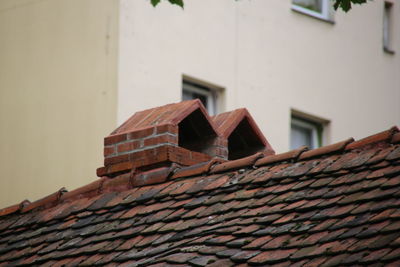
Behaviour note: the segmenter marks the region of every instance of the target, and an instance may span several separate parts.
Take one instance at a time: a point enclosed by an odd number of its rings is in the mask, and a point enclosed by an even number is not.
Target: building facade
[[[93,170],[101,165],[100,153],[104,136],[136,111],[185,99],[200,98],[207,106],[209,113],[217,113],[245,106],[255,119],[269,142],[278,153],[305,143],[312,147],[335,142],[353,136],[357,139],[400,124],[400,10],[398,2],[378,1],[355,7],[347,14],[333,11],[328,1],[273,0],[223,1],[202,0],[185,2],[185,10],[163,2],[154,9],[148,1],[112,0],[63,0],[51,1],[29,0],[0,0],[0,83],[1,163],[2,167],[0,205],[4,206],[19,201],[24,197],[35,199],[65,186],[71,189],[96,179]]]

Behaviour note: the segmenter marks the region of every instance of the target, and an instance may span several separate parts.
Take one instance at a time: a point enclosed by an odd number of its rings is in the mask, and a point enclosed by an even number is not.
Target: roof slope
[[[235,266],[258,265],[297,266],[368,265],[374,264],[400,266],[400,136],[392,130],[355,142],[348,140],[331,146],[309,151],[302,149],[283,154],[263,157],[253,156],[212,166],[202,164],[181,169],[160,184],[137,187],[130,190],[111,192],[100,186],[95,194],[82,194],[77,198],[65,199],[52,207],[43,209],[44,204],[25,213],[22,207],[0,212],[0,250],[0,266],[39,264],[45,266],[101,265],[154,266]]]
[[[187,116],[195,110],[199,110],[206,120],[211,120],[207,112],[201,102],[197,99],[194,100],[190,100],[177,103],[168,104],[166,105],[137,112],[134,114],[126,121],[120,126],[111,133],[112,135],[124,133],[128,131],[141,130],[154,127],[154,125],[160,125],[171,124],[176,125],[180,122]],[[209,127],[213,127],[212,123]]]

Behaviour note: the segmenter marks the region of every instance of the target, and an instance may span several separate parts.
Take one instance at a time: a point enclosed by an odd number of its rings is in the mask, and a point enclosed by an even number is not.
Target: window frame
[[[202,82],[197,79],[193,78],[188,78],[185,74],[182,80],[181,95],[181,99],[183,99],[184,92],[199,94],[207,98],[207,104],[206,109],[210,116],[216,115],[218,113],[222,111],[223,98],[223,88],[219,86],[213,85],[207,82]]]
[[[332,4],[330,0],[322,0],[322,12],[317,12],[306,8],[299,5],[295,3],[291,0],[291,9],[298,12],[314,17],[327,22],[334,23],[333,16]]]
[[[384,52],[391,54],[395,54],[395,53],[393,49],[393,28],[393,7],[394,3],[391,1],[384,1],[383,14],[382,35],[382,44]]]
[[[329,144],[331,140],[331,120],[311,113],[306,112],[300,109],[291,106],[290,111],[290,115],[288,119],[289,129],[288,139],[289,149],[292,148],[292,134],[291,127],[293,119],[297,120],[316,126],[317,132],[317,142],[314,136],[314,141],[315,147],[322,146]]]
[[[294,125],[298,127],[306,129],[311,130],[311,145],[310,149],[314,149],[322,146],[323,125],[318,123],[307,120],[296,116],[292,116],[290,126],[291,126],[290,130],[292,131],[292,125]],[[290,144],[290,145],[292,149],[292,144]]]

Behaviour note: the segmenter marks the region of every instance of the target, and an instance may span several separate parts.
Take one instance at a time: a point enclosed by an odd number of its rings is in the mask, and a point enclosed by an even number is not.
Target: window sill
[[[303,14],[321,21],[326,22],[330,24],[335,24],[335,22],[333,19],[318,13],[295,5],[292,5],[291,10],[297,13]]]

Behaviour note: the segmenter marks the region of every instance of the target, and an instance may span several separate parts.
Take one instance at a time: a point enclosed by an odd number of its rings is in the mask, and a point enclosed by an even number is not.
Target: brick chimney
[[[245,108],[237,109],[236,110],[219,114],[212,118],[215,125],[218,131],[228,142],[228,159],[233,160],[249,156],[258,152],[262,152],[266,155],[273,155],[275,153],[271,146],[266,139],[250,114]]]
[[[143,171],[164,166],[170,166],[173,162],[182,166],[187,166],[202,162],[208,161],[215,156],[226,160],[228,155],[227,140],[219,134],[214,125],[205,108],[199,100],[191,100],[178,103],[172,104],[150,109],[136,113],[108,136],[104,140],[104,167],[97,168],[97,176],[107,176],[111,177],[134,170],[139,170]]]

